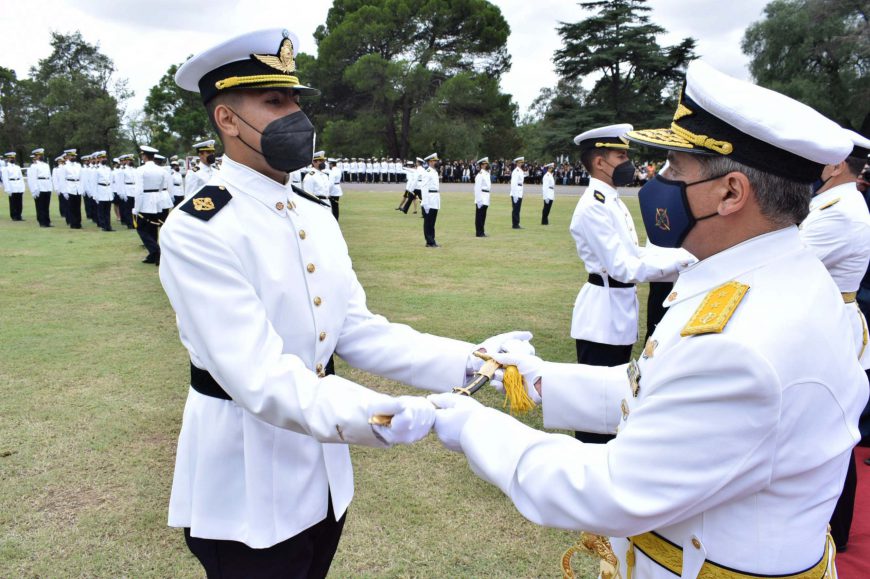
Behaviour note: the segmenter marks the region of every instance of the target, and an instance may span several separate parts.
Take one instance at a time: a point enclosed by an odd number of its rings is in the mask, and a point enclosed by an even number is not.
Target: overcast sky
[[[0,65],[14,69],[20,78],[28,75],[28,69],[49,54],[50,31],[68,33],[79,29],[87,42],[99,44],[101,51],[113,60],[119,77],[127,78],[135,95],[128,104],[129,109],[141,108],[149,90],[171,65],[232,35],[255,29],[281,26],[292,30],[299,36],[302,52],[317,53],[312,35],[316,27],[324,22],[332,0],[283,1],[267,0],[209,0],[205,2],[170,0],[152,0],[132,2],[127,0],[44,0],[39,2],[5,2],[0,29]],[[747,26],[760,19],[767,0],[650,0],[652,21],[669,31],[658,41],[668,46],[690,35],[697,40],[697,53],[717,68],[734,76],[748,79],[747,59],[740,50],[740,41]],[[585,16],[578,4],[569,0],[492,0],[502,11],[511,28],[508,47],[514,65],[502,81],[502,90],[511,94],[524,113],[542,87],[555,85],[557,78],[553,70],[552,55],[561,44],[556,28],[560,22],[576,22]]]

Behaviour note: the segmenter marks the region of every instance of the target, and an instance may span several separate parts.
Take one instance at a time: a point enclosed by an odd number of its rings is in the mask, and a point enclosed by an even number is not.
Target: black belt
[[[199,368],[190,363],[191,376],[190,383],[192,388],[199,393],[203,395],[225,400],[232,400],[228,393],[218,384],[208,371]],[[334,362],[333,355],[330,355],[329,360],[325,366],[324,371],[325,375],[334,375]]]
[[[160,192],[159,188],[158,190],[144,190],[143,193],[149,193]]]
[[[635,286],[635,284],[625,283],[615,280],[609,276],[607,278],[608,282],[608,286],[605,286],[602,275],[591,273],[588,277],[588,282],[592,284],[600,287],[623,288],[630,288]]]
[[[39,180],[48,180],[51,178],[47,177],[38,177]]]
[[[135,184],[135,182],[124,182],[125,185],[131,185]]]
[[[79,179],[70,178],[66,178],[67,181],[73,182],[77,182],[78,180]]]
[[[437,193],[440,191],[438,190],[431,190],[431,189],[427,191],[430,193]]]
[[[490,192],[490,190],[482,190],[482,192]]]
[[[9,178],[8,180],[12,181],[21,180],[21,178]]]

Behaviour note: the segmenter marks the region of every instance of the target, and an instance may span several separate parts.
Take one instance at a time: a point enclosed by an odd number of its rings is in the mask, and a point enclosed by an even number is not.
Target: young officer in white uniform
[[[187,543],[211,577],[325,577],[335,550],[354,488],[348,443],[380,447],[416,441],[429,433],[435,408],[422,397],[389,397],[328,373],[333,352],[353,366],[422,388],[441,392],[464,381],[475,365],[472,344],[423,334],[369,312],[340,230],[326,203],[288,184],[288,173],[310,163],[315,130],[298,105],[299,96],[318,92],[300,84],[295,71],[296,36],[283,29],[271,29],[244,34],[191,58],[175,75],[180,88],[200,93],[225,147],[224,163],[211,182],[169,215],[161,236],[160,278],[176,313],[181,341],[190,353],[192,377],[179,440],[168,524],[186,529]],[[390,427],[368,423],[375,414],[394,415]],[[487,350],[498,350],[501,337],[483,344]]]
[[[84,190],[84,185],[82,181],[82,166],[77,160],[77,149],[68,149],[64,151],[67,160],[64,167],[65,191],[65,196],[67,200],[67,223],[71,229],[81,229],[81,219],[82,197]]]
[[[65,187],[64,167],[66,160],[63,155],[60,155],[55,158],[55,166],[51,173],[53,186],[57,196],[60,217],[66,218],[67,199],[64,195]]]
[[[302,186],[303,190],[321,200],[328,201],[329,195],[330,182],[329,175],[325,172],[326,166],[326,156],[324,151],[316,151],[311,161],[311,167],[303,174]]]
[[[189,198],[201,188],[207,184],[211,177],[213,172],[213,165],[215,161],[215,139],[208,139],[194,144],[192,148],[196,150],[199,160],[196,170],[188,171],[185,177],[184,195],[185,199]]]
[[[43,160],[44,154],[44,148],[37,148],[32,151],[34,159],[29,168],[27,174],[28,186],[35,201],[35,207],[37,219],[40,227],[52,227],[50,217],[50,206],[52,187],[52,176],[51,171],[47,163]]]
[[[867,398],[866,377],[855,355],[848,311],[838,289],[814,254],[803,246],[796,226],[807,214],[810,185],[825,165],[840,162],[852,148],[841,128],[808,107],[779,94],[721,74],[700,61],[692,61],[671,129],[629,132],[630,140],[669,150],[669,168],[640,189],[639,200],[650,241],[664,248],[681,243],[702,261],[680,274],[666,312],[636,365],[607,368],[544,362],[534,356],[496,355],[501,362],[514,363],[542,397],[545,427],[619,432],[607,445],[588,445],[565,436],[536,431],[469,398],[450,394],[434,396],[437,435],[450,447],[464,451],[475,473],[504,490],[525,517],[544,525],[608,535],[622,577],[664,578],[834,577],[833,546],[825,534],[858,433],[857,420]]]
[[[485,232],[485,226],[486,216],[491,198],[491,180],[489,168],[489,161],[488,157],[483,157],[477,161],[479,170],[475,177],[474,194],[475,205],[476,209],[475,214],[475,223],[476,237],[489,237]]]
[[[95,153],[96,165],[93,170],[94,184],[94,198],[97,221],[98,226],[104,231],[109,232],[113,231],[111,224],[111,208],[113,199],[112,186],[112,171],[108,164],[107,155],[106,151],[100,151]]]
[[[542,193],[543,203],[541,225],[549,225],[549,216],[555,197],[555,183],[554,174],[555,163],[552,162],[544,166],[546,171],[542,178]]]
[[[329,199],[333,215],[338,222],[339,217],[339,203],[343,194],[341,184],[343,176],[343,172],[336,159],[327,159],[330,167],[328,174],[330,183],[329,186]]]
[[[440,207],[440,180],[438,172],[435,167],[439,159],[436,152],[426,157],[424,160],[428,165],[422,173],[420,181],[420,187],[422,194],[422,208],[424,221],[423,226],[424,237],[426,242],[426,247],[433,248],[440,247],[435,238],[435,225]]]
[[[132,214],[136,217],[137,231],[148,253],[142,263],[160,265],[160,248],[158,243],[159,231],[163,224],[164,214],[163,191],[170,189],[170,176],[165,170],[154,163],[154,158],[157,153],[157,149],[143,144],[140,148],[140,157],[142,163],[136,171],[136,193]]]
[[[579,200],[572,217],[570,231],[589,277],[575,300],[570,334],[575,340],[578,363],[602,366],[615,366],[628,362],[638,334],[638,304],[636,283],[675,279],[678,271],[696,260],[683,249],[639,248],[633,217],[619,196],[618,187],[630,183],[634,175],[634,167],[628,156],[628,144],[624,136],[632,127],[628,124],[619,124],[589,130],[575,137],[574,142],[579,146],[581,160],[590,175],[589,185]],[[608,434],[577,432],[576,437],[584,442],[605,443],[613,437]]]
[[[510,189],[510,193],[512,204],[512,229],[522,229],[520,222],[520,215],[523,196],[523,186],[525,175],[523,168],[524,162],[524,157],[518,157],[513,160],[515,167],[511,174]]]
[[[178,160],[172,160],[170,163],[171,171],[170,175],[171,181],[171,193],[173,201],[173,206],[179,205],[184,199],[184,184],[183,177],[180,171],[180,166]]]
[[[800,227],[801,240],[823,263],[838,287],[849,312],[857,355],[866,372],[870,366],[870,347],[866,320],[858,307],[856,296],[870,259],[870,217],[865,200],[857,188],[857,179],[863,170],[870,152],[870,140],[847,130],[854,145],[849,157],[842,162],[825,166],[819,179],[814,185],[815,192],[810,204],[810,212]],[[857,476],[854,453],[851,458],[844,489],[831,520],[831,532],[838,550],[844,550],[848,543],[854,507]]]
[[[6,166],[3,175],[3,185],[6,192],[9,197],[9,206],[10,216],[12,221],[25,221],[22,217],[23,203],[23,194],[25,190],[25,184],[21,170],[16,161],[16,152],[8,152],[5,154],[6,160]]]

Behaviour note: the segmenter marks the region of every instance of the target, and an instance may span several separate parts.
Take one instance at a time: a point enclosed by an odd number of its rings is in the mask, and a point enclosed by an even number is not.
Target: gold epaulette
[[[679,334],[685,336],[722,332],[750,286],[736,281],[730,281],[710,291]]]
[[[819,208],[820,211],[828,208],[831,207],[836,204],[842,199],[838,197],[832,200]]]

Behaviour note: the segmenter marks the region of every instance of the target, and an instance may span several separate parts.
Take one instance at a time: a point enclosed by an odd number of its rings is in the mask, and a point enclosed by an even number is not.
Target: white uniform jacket
[[[601,275],[606,285],[608,276],[622,283],[635,283],[673,279],[677,272],[696,260],[683,249],[644,248],[638,247],[638,239],[632,216],[614,188],[594,178],[590,178],[589,186],[580,198],[573,214],[570,229],[578,254],[588,273]],[[637,340],[638,326],[638,304],[635,287],[621,288],[602,287],[585,282],[576,298],[572,318],[571,337],[598,343],[617,345],[631,345]]]
[[[27,174],[28,186],[33,197],[38,197],[41,192],[52,192],[52,178],[51,171],[47,163],[43,161],[35,161],[28,169]]]
[[[682,578],[695,578],[704,559],[748,573],[780,575],[805,570],[820,560],[825,546],[826,529],[843,484],[852,446],[859,440],[858,417],[867,399],[867,380],[853,353],[847,312],[837,289],[816,258],[802,246],[795,226],[747,241],[700,262],[681,274],[674,287],[675,297],[639,363],[640,377],[635,397],[624,365],[612,368],[544,363],[541,383],[545,426],[597,432],[619,432],[607,445],[583,444],[567,436],[543,433],[526,427],[498,411],[487,409],[472,415],[461,433],[461,444],[474,471],[506,492],[523,515],[539,524],[626,538],[652,530],[683,549]],[[721,333],[680,336],[703,300],[715,289],[733,279],[750,287]],[[673,579],[673,575],[637,550],[634,578]],[[625,578],[627,540],[614,538],[612,542]]]
[[[519,199],[523,197],[523,186],[525,175],[523,169],[519,167],[515,167],[511,173],[510,192],[510,196],[514,199]]]
[[[4,174],[4,188],[7,194],[10,195],[14,193],[23,193],[25,190],[25,184],[21,169],[17,164],[11,163],[7,163]]]
[[[112,178],[111,169],[105,165],[100,165],[99,167],[94,169],[93,173],[95,185],[94,199],[99,202],[100,201],[105,202],[114,200],[111,188],[112,184]]]
[[[417,183],[419,175],[416,167],[410,167],[408,168],[404,168],[405,177],[405,191],[411,193],[417,188]]]
[[[227,157],[211,185],[223,187],[233,197],[206,222],[185,211],[195,198],[171,212],[161,232],[160,278],[176,314],[181,339],[195,366],[208,370],[234,401],[212,398],[190,390],[184,412],[169,510],[170,526],[191,527],[193,536],[240,541],[256,548],[268,547],[298,533],[325,518],[330,490],[336,517],[342,517],[353,495],[352,467],[347,442],[380,446],[368,423],[370,404],[384,396],[337,376],[322,376],[322,370],[333,352],[355,367],[432,391],[442,391],[462,382],[472,344],[419,333],[409,327],[391,323],[367,310],[365,294],[355,275],[342,234],[328,207],[318,205]]]
[[[303,174],[302,189],[307,192],[321,199],[327,199],[329,195],[330,185],[330,177],[325,173],[317,169],[310,169]]]
[[[428,211],[430,209],[440,209],[441,205],[440,190],[440,180],[438,172],[431,167],[427,167],[423,172],[420,183],[422,195],[422,201],[421,205]]]
[[[54,189],[57,195],[61,195],[65,190],[65,180],[64,169],[65,165],[56,165],[52,171],[52,181]]]
[[[136,179],[137,175],[136,170],[132,165],[125,165],[122,170],[123,182],[122,192],[121,197],[127,200],[131,199],[135,200],[137,192],[137,184]]]
[[[329,192],[329,197],[339,197],[343,196],[343,191],[341,186],[342,178],[342,170],[337,166],[330,169],[329,174],[330,183]]]
[[[542,196],[544,201],[551,201],[555,199],[555,180],[553,174],[548,171],[542,176]]]
[[[137,189],[133,211],[134,216],[141,213],[150,214],[159,214],[164,208],[163,191],[168,189],[170,185],[169,175],[152,161],[147,161],[137,169],[136,182]]]
[[[489,170],[480,170],[475,177],[474,196],[475,203],[477,207],[488,206],[490,205],[491,195],[491,178]]]
[[[809,214],[800,227],[801,238],[806,246],[821,260],[842,293],[856,292],[870,262],[870,217],[865,200],[853,182],[834,187],[815,196],[811,201]],[[856,348],[864,369],[870,368],[870,345],[868,341],[867,323],[853,298],[848,306]]]
[[[171,195],[174,197],[183,197],[185,194],[183,177],[180,172],[174,170],[170,172],[171,188]]]
[[[207,184],[213,174],[213,170],[210,166],[200,162],[196,171],[190,170],[187,173],[185,179],[184,195],[185,199],[189,199],[193,195],[200,189]]]
[[[414,188],[414,190],[421,190],[421,205],[425,197],[425,192],[423,189],[424,181],[428,165],[421,165],[416,168],[417,176]]]
[[[66,195],[82,195],[84,192],[84,184],[82,181],[82,165],[76,161],[68,161],[64,166],[64,175],[66,183],[65,191]]]

